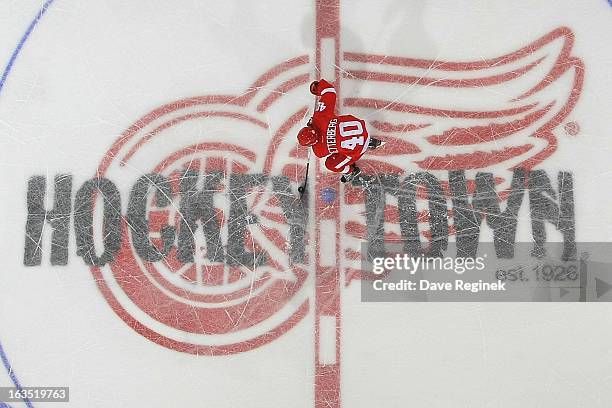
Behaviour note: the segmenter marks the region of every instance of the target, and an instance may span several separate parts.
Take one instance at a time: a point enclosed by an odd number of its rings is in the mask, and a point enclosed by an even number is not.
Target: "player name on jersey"
[[[338,120],[336,117],[329,122],[326,134],[326,138],[328,149],[330,153],[336,153],[338,152],[336,140],[336,127]]]
[[[287,177],[259,174],[224,174],[219,172],[204,174],[204,187],[196,187],[197,174],[187,172],[180,177],[180,186],[175,186],[163,175],[152,173],[141,177],[133,186],[128,197],[127,214],[120,214],[122,197],[116,185],[110,179],[89,179],[77,191],[73,203],[72,176],[64,174],[55,176],[53,194],[53,209],[45,207],[47,179],[42,175],[31,177],[28,184],[26,232],[23,263],[28,266],[41,265],[43,249],[50,252],[50,264],[67,266],[71,218],[73,214],[77,253],[87,264],[100,266],[112,262],[125,239],[122,220],[126,220],[136,253],[145,261],[158,261],[176,246],[178,262],[193,262],[195,234],[203,234],[206,242],[206,257],[213,262],[246,265],[253,269],[270,261],[263,253],[249,252],[245,243],[246,225],[260,222],[254,212],[247,208],[246,192],[257,189],[269,189],[277,199],[289,228],[286,251],[290,263],[304,263],[308,210],[300,200],[296,200]],[[446,200],[441,181],[432,174],[425,172],[411,174],[402,179],[395,174],[383,175],[364,187],[367,225],[379,224],[379,228],[369,228],[367,239],[373,256],[384,251],[384,220],[376,214],[378,208],[384,207],[388,194],[397,196],[402,239],[408,253],[422,254],[422,239],[418,224],[417,187],[422,187],[428,201],[431,238],[430,255],[434,256],[445,247],[451,229],[455,231],[459,256],[476,256],[481,227],[485,222],[493,231],[497,257],[508,258],[513,256],[519,209],[526,200],[530,213],[535,256],[547,241],[545,223],[550,223],[562,234],[564,243],[563,259],[574,259],[576,254],[573,179],[571,173],[559,172],[555,188],[549,176],[542,170],[527,171],[516,168],[505,205],[499,199],[500,191],[496,191],[493,173],[477,173],[472,195],[463,171],[449,171],[450,201]],[[151,239],[153,211],[178,206],[181,221],[175,225],[157,225],[158,241],[156,246]],[[98,193],[103,199],[103,236],[97,241],[93,235],[94,206]],[[218,221],[213,204],[215,198],[228,201],[229,209],[226,226]],[[232,239],[221,243],[221,228],[229,228]],[[51,245],[42,241],[45,227],[52,229]],[[226,191],[219,187],[224,178],[229,178]],[[449,210],[454,213],[454,225],[449,226]],[[103,248],[96,248],[95,241],[103,243]]]

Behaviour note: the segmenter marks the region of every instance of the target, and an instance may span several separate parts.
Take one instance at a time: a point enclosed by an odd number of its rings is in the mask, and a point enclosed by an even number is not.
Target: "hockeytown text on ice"
[[[252,268],[267,264],[266,254],[250,252],[244,238],[248,224],[258,224],[258,216],[248,208],[247,193],[255,189],[269,189],[277,199],[288,226],[287,255],[291,264],[306,263],[305,243],[308,227],[308,202],[298,200],[288,178],[284,176],[212,172],[204,175],[203,183],[197,172],[187,170],[176,183],[157,173],[143,174],[132,187],[128,197],[122,197],[115,183],[105,178],[93,178],[83,183],[73,196],[73,177],[69,174],[55,175],[51,197],[46,197],[48,179],[43,175],[32,176],[28,181],[23,265],[30,266],[42,265],[43,251],[48,251],[50,265],[68,265],[71,230],[76,237],[76,253],[87,265],[102,266],[113,262],[122,245],[131,244],[140,258],[148,262],[161,261],[174,247],[180,263],[194,262],[195,234],[203,234],[208,261]],[[506,200],[500,200],[493,173],[480,172],[476,175],[471,195],[464,170],[449,171],[448,178],[450,200],[446,198],[441,181],[431,173],[419,172],[402,177],[392,174],[379,174],[373,182],[361,186],[365,199],[365,214],[368,225],[379,224],[380,228],[368,228],[367,240],[374,256],[384,251],[384,217],[376,216],[376,208],[384,208],[388,196],[397,197],[401,235],[407,253],[423,253],[417,207],[417,186],[427,191],[431,237],[429,256],[436,256],[447,244],[451,222],[456,235],[458,256],[476,257],[481,228],[486,223],[493,233],[497,257],[512,258],[514,251],[519,210],[526,200],[528,205],[535,256],[542,255],[547,238],[545,224],[550,223],[559,233],[563,240],[563,260],[573,260],[576,255],[573,177],[571,173],[562,171],[553,179],[543,170],[515,169]],[[160,208],[175,206],[180,216],[174,225],[167,224],[161,227],[157,244],[151,241],[149,211],[150,205]],[[229,211],[226,221],[231,239],[222,243],[221,225],[215,215],[214,198],[227,200]],[[122,214],[122,200],[127,200],[126,214]],[[228,187],[225,192],[218,187],[223,180]],[[44,229],[50,230],[50,243],[47,236]],[[94,238],[94,228],[101,236]],[[449,209],[453,216],[449,221]]]

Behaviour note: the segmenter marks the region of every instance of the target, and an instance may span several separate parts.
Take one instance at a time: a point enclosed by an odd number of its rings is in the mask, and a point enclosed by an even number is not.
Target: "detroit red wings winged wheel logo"
[[[152,194],[146,200],[151,243],[162,249],[162,234],[170,228],[177,236],[183,227],[179,189],[186,171],[191,171],[198,189],[212,189],[208,219],[200,221],[194,233],[194,262],[180,262],[175,246],[159,261],[144,262],[136,253],[133,245],[124,245],[113,264],[93,269],[97,284],[116,313],[132,328],[150,340],[168,348],[196,354],[226,354],[246,351],[270,342],[298,323],[309,311],[314,289],[316,243],[309,231],[313,221],[305,207],[303,217],[302,260],[295,263],[288,254],[296,249],[290,237],[297,221],[288,216],[287,203],[281,203],[281,194],[294,196],[305,172],[306,151],[298,147],[295,136],[309,115],[312,102],[306,86],[313,79],[312,59],[305,55],[287,61],[266,72],[241,94],[191,97],[162,106],[139,119],[118,138],[98,168],[99,173],[128,189],[144,174],[155,172],[170,180],[170,192],[164,201]],[[558,142],[555,129],[570,113],[582,90],[583,64],[570,55],[574,36],[568,28],[560,28],[515,52],[497,58],[467,62],[451,62],[345,52],[340,62],[345,75],[340,81],[341,96],[338,110],[366,119],[372,135],[388,142],[383,149],[368,153],[360,165],[365,172],[406,174],[417,171],[430,171],[444,181],[448,170],[495,170],[501,184],[508,180],[503,175],[516,167],[532,168],[554,153]],[[342,229],[338,236],[340,263],[348,282],[354,278],[360,240],[366,236],[363,194],[358,188],[348,187],[338,196]],[[241,190],[249,225],[231,229],[231,184],[235,174],[260,174],[264,179]],[[266,262],[228,262],[227,244],[237,241],[252,254],[263,254]],[[396,203],[386,207],[386,238],[393,240],[400,238]],[[286,190],[272,189],[272,178],[287,180]],[[209,245],[216,230],[221,247]],[[124,221],[125,236],[133,238],[129,225]],[[217,175],[213,184],[206,181],[210,174]],[[419,220],[427,223],[426,211]],[[301,205],[297,198],[292,205]]]

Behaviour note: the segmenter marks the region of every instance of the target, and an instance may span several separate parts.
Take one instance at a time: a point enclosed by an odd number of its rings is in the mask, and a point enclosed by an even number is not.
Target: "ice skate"
[[[344,183],[349,182],[356,180],[356,178],[360,176],[361,172],[360,168],[352,164],[351,168],[352,168],[351,172],[341,177],[341,181]]]
[[[384,146],[385,142],[381,140],[373,138],[371,138],[368,145],[368,148],[373,150],[378,148]]]

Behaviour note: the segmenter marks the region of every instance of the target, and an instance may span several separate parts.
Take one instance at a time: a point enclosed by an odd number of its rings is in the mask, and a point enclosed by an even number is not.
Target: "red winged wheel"
[[[570,28],[560,27],[515,52],[495,58],[461,62],[430,60],[349,52],[344,53],[343,111],[367,119],[372,136],[388,141],[383,149],[369,152],[361,163],[364,172],[401,174],[418,171],[431,171],[445,184],[448,170],[466,169],[469,180],[476,171],[494,171],[501,189],[508,185],[512,168],[533,168],[553,154],[558,147],[557,127],[571,112],[581,93],[584,75],[584,66],[581,60],[571,55],[574,38]],[[344,200],[352,210],[342,212],[347,235],[363,239],[366,235],[362,195],[356,190],[347,189]],[[386,240],[400,239],[396,205],[391,204],[386,207]],[[359,258],[357,241],[354,246],[345,250],[347,260]],[[418,221],[427,222],[428,214],[423,210]],[[423,235],[427,236],[427,230],[422,227]]]

